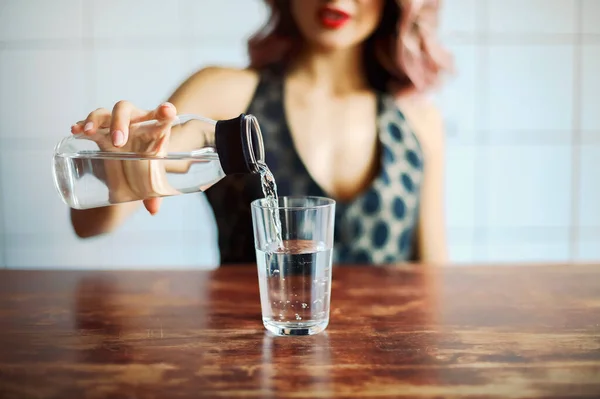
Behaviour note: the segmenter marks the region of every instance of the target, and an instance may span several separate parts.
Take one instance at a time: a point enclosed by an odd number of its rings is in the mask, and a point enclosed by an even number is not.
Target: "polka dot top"
[[[415,260],[414,244],[418,213],[420,187],[423,176],[423,160],[421,148],[415,135],[391,96],[384,93],[378,93],[378,137],[380,145],[380,170],[367,189],[350,201],[337,201],[336,206],[333,258],[335,263],[358,264],[374,264],[395,263]],[[265,147],[266,162],[275,177],[279,196],[298,195],[328,196],[310,175],[295,150],[285,116],[283,104],[283,74],[280,69],[271,68],[263,71],[247,113],[255,115],[260,123]],[[256,175],[229,175],[206,191],[206,196],[213,209],[218,229],[218,241],[221,263],[252,263],[256,262],[250,208],[250,203],[255,199],[262,197],[260,177]]]

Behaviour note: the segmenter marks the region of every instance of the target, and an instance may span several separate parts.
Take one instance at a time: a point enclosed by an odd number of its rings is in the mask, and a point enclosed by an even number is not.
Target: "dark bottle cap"
[[[262,141],[262,137],[258,125],[255,120],[250,118],[244,114],[232,119],[218,121],[215,128],[215,142],[222,169],[226,175],[237,174],[257,173],[257,162],[262,161],[264,157]]]

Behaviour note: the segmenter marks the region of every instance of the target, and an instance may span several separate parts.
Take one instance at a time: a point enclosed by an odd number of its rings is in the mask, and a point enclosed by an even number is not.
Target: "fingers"
[[[129,132],[129,125],[132,123],[141,122],[155,119],[165,123],[174,120],[177,114],[175,106],[167,102],[162,104],[152,111],[143,110],[138,108],[131,103],[123,100],[116,103],[113,108],[112,112],[104,108],[100,108],[90,113],[86,119],[78,122],[71,127],[71,133],[76,134],[83,133],[89,135],[95,134],[99,128],[110,128],[111,140],[116,147],[121,147],[127,143]]]
[[[71,128],[71,133],[74,134],[78,134],[83,132],[83,126],[85,122],[86,121],[79,121],[72,125]]]
[[[132,115],[130,122],[135,123],[153,120],[158,120],[162,121],[176,118],[177,114],[175,106],[169,102],[165,102],[157,107],[157,108],[150,111],[144,111],[141,113],[136,115]]]
[[[166,122],[170,122],[174,120],[177,116],[177,112],[175,106],[169,102],[165,102],[157,107],[155,110],[150,111],[146,114],[139,117],[131,120],[132,123],[138,122],[142,122],[152,120],[156,120],[162,123]]]
[[[155,109],[152,113],[152,117],[157,120],[162,121],[168,121],[172,120],[176,118],[177,112],[175,106],[169,102],[165,102]]]
[[[117,102],[112,111],[112,118],[110,124],[110,132],[113,145],[117,147],[122,147],[128,141],[129,127],[131,121],[145,117],[148,113],[148,111],[142,110],[136,107],[130,102],[122,100],[122,101]]]
[[[152,111],[141,110],[128,101],[119,101],[113,109],[110,130],[113,143],[116,147],[121,147],[127,142],[129,134],[129,127],[130,123],[146,121],[154,119],[162,121],[170,121],[176,117],[176,111],[174,106],[169,103],[164,103]]]
[[[147,199],[143,201],[144,205],[147,210],[151,215],[155,215],[158,212],[163,198],[150,198],[152,199]]]
[[[95,134],[99,128],[105,128],[109,125],[111,116],[110,111],[104,108],[99,108],[94,111],[90,113],[84,121],[80,121],[71,127],[71,133],[76,134],[83,133],[87,135]]]

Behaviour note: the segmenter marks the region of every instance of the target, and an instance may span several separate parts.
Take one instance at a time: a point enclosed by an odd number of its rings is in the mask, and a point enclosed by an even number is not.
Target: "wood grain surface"
[[[324,333],[308,337],[273,337],[262,327],[256,266],[224,267],[214,271],[0,271],[0,398],[240,398],[398,398],[402,397],[431,398],[453,397],[538,398],[600,397],[600,265],[562,265],[469,266],[429,270],[420,264],[387,268],[334,266],[330,325]]]

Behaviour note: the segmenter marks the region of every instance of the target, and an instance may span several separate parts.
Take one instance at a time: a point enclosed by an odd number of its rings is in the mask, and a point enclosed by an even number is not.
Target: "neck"
[[[362,51],[362,47],[358,46],[346,49],[334,50],[325,50],[307,46],[307,47],[300,51],[291,67],[290,74],[321,90],[335,94],[342,94],[355,91],[368,89],[369,87],[363,65]]]

